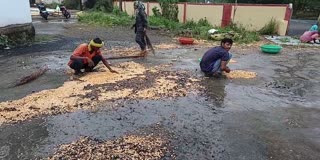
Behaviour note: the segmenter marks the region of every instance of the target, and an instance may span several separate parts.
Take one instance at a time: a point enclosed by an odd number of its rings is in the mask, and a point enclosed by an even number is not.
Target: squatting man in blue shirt
[[[222,71],[224,71],[228,73],[231,71],[229,67],[227,65],[231,58],[232,58],[232,54],[228,52],[231,48],[233,43],[233,40],[228,38],[225,38],[221,40],[221,45],[210,49],[204,54],[201,60],[200,65],[201,71],[205,73],[205,76],[209,77],[213,76],[215,77],[219,77],[222,75]]]

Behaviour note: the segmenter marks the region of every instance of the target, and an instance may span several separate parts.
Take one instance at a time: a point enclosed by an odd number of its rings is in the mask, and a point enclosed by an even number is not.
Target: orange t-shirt
[[[82,57],[87,57],[91,59],[95,56],[98,55],[102,56],[101,51],[99,50],[92,53],[89,52],[88,44],[84,43],[84,44],[79,45],[74,51],[72,55]],[[88,63],[86,59],[84,59],[83,62],[85,64],[87,64]],[[69,67],[70,65],[72,62],[72,61],[71,59],[68,63]]]

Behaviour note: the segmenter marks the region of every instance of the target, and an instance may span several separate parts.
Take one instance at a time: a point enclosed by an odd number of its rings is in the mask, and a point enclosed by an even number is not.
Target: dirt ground
[[[244,46],[236,44],[232,47],[233,58],[229,65],[235,72],[219,79],[205,78],[199,70],[199,59],[206,50],[215,44],[201,43],[191,46],[180,46],[170,34],[159,31],[148,31],[149,35],[156,48],[156,55],[149,55],[145,58],[117,60],[110,60],[112,65],[120,74],[112,74],[101,65],[97,71],[81,77],[74,77],[71,70],[66,65],[73,50],[77,45],[96,37],[101,37],[106,45],[103,52],[106,57],[130,54],[136,54],[138,50],[132,30],[123,27],[105,28],[83,25],[72,19],[67,21],[59,19],[46,22],[36,18],[34,22],[38,40],[36,44],[26,47],[0,51],[0,65],[2,73],[0,77],[0,159],[50,159],[66,158],[95,159],[128,159],[133,158],[148,159],[208,159],[227,160],[237,159],[252,160],[276,159],[280,160],[305,159],[315,160],[320,159],[320,139],[319,135],[320,105],[320,74],[319,70],[320,64],[319,48],[285,47],[280,54],[272,55],[261,53],[257,44]],[[45,65],[50,69],[41,77],[30,83],[16,87],[12,85],[20,78],[33,72]]]

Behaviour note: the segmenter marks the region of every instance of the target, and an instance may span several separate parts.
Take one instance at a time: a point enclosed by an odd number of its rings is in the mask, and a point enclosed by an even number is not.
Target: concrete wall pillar
[[[35,31],[34,27],[32,23],[25,23],[27,24],[23,24],[9,25],[5,27],[0,27],[0,36],[4,36],[9,40],[9,45],[10,44],[13,45],[17,45],[33,42],[35,35]],[[2,45],[0,45],[0,50],[8,46]],[[12,42],[15,44],[11,44],[10,42]]]

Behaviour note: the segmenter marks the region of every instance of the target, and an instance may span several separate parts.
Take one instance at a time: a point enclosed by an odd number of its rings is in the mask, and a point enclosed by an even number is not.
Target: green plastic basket
[[[262,51],[262,52],[267,53],[275,54],[280,52],[282,48],[281,46],[277,45],[264,45],[260,46],[260,47]]]

